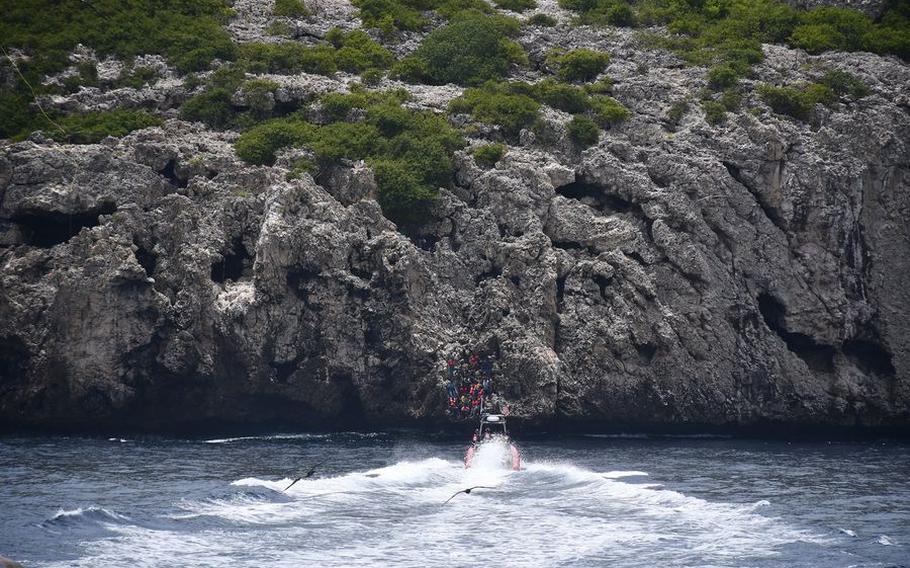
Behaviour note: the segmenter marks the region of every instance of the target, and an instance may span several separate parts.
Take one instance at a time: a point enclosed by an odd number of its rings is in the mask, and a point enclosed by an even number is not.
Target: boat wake
[[[424,566],[435,563],[461,567],[476,563],[481,554],[486,563],[514,566],[591,565],[631,566],[654,565],[740,565],[744,560],[774,557],[781,547],[801,542],[819,542],[825,537],[792,527],[781,520],[760,514],[767,501],[747,504],[715,503],[663,488],[641,471],[594,471],[563,463],[531,462],[521,472],[505,469],[493,446],[483,448],[472,468],[466,470],[461,462],[433,458],[395,463],[389,466],[328,477],[303,480],[284,492],[293,479],[242,478],[232,482],[220,495],[180,501],[158,526],[141,526],[111,511],[95,510],[112,537],[86,543],[87,555],[67,566],[122,566],[141,549],[146,560],[129,562],[140,567],[179,564],[175,558],[192,558],[194,566],[223,566],[228,558],[237,566],[267,565],[285,567],[318,564],[322,566],[387,565],[393,557],[397,566]],[[442,504],[455,493],[472,486],[490,487],[455,497],[449,504]]]

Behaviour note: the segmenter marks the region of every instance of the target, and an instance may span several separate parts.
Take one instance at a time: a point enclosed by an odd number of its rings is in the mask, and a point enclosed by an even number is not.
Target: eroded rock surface
[[[666,118],[670,106],[704,87],[704,70],[683,67],[670,53],[642,48],[633,32],[572,29],[562,24],[556,29],[529,31],[520,40],[538,60],[550,45],[593,47],[611,52],[615,95],[634,115],[581,154],[567,143],[560,113],[547,109],[557,139],[543,145],[528,135],[491,169],[480,168],[467,151],[459,154],[454,187],[442,191],[433,218],[420,233],[405,237],[380,211],[370,170],[362,164],[344,164],[319,179],[287,179],[289,159],[267,168],[245,165],[233,155],[234,133],[216,133],[178,120],[95,145],[60,145],[39,137],[0,148],[0,417],[16,424],[101,426],[114,424],[158,428],[196,422],[382,426],[446,420],[443,383],[445,355],[462,348],[496,355],[499,362],[497,388],[518,416],[540,425],[583,426],[822,424],[906,426],[910,421],[910,182],[910,68],[895,59],[865,54],[806,55],[783,47],[765,46],[766,61],[756,67],[756,82],[807,76],[807,61],[852,72],[871,86],[870,96],[818,112],[813,126],[774,115],[753,95],[744,105],[755,109],[711,127],[694,103],[677,123]],[[418,86],[414,105],[440,109],[461,91],[453,87]],[[231,29],[240,38],[257,35],[269,23],[239,3],[241,18]],[[333,79],[282,78],[289,93],[332,90]],[[146,89],[137,104],[154,106],[180,88],[166,82]],[[83,93],[58,103],[96,108],[116,94]],[[351,28],[351,8],[327,2]]]

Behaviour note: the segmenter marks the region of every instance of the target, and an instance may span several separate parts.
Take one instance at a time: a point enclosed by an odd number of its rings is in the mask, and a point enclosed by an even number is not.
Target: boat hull
[[[521,454],[516,445],[509,443],[509,453],[506,465],[515,471],[519,471],[521,468]],[[478,445],[472,445],[467,449],[464,460],[465,469],[471,468],[478,448]]]

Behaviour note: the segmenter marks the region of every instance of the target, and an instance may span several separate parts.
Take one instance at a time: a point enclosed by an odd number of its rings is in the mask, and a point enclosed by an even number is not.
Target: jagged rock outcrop
[[[316,425],[403,425],[444,420],[443,359],[463,348],[497,356],[497,387],[517,415],[534,423],[569,427],[793,424],[910,425],[910,129],[910,68],[895,59],[865,54],[809,55],[769,45],[754,82],[806,76],[806,62],[849,70],[870,85],[872,95],[831,109],[818,108],[812,126],[774,115],[752,94],[755,112],[731,115],[727,125],[710,126],[694,104],[677,123],[666,118],[669,106],[704,87],[704,71],[684,67],[668,52],[645,50],[633,32],[559,29],[522,36],[533,58],[552,44],[593,46],[613,53],[614,95],[634,112],[631,120],[605,133],[597,145],[580,153],[566,141],[561,112],[547,110],[557,139],[545,146],[524,135],[493,168],[485,169],[461,151],[454,188],[442,191],[430,224],[407,237],[381,214],[369,168],[348,163],[315,180],[307,175],[288,182],[285,159],[273,167],[253,167],[235,159],[232,133],[217,133],[178,120],[95,145],[60,145],[41,137],[3,146],[0,155],[0,417],[22,425],[126,425],[155,428],[198,422]],[[417,87],[414,104],[438,109],[460,92],[456,87]],[[266,25],[233,27],[242,36]],[[73,98],[90,108],[93,94]]]

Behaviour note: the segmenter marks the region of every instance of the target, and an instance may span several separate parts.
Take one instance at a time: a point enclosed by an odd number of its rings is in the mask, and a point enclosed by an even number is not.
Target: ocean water
[[[465,471],[461,461],[465,446],[459,439],[387,433],[345,434],[286,434],[193,440],[150,438],[0,438],[0,553],[31,567],[63,568],[220,567],[488,566],[707,567],[910,567],[910,445],[900,441],[795,443],[711,438],[587,437],[536,438],[520,441],[525,468],[516,472],[502,467],[497,446],[483,448],[474,468]],[[316,463],[316,474],[284,491],[295,477]],[[475,485],[481,487],[443,503],[456,492]]]

